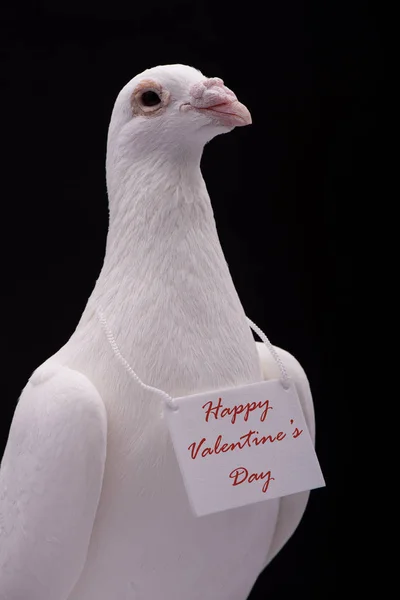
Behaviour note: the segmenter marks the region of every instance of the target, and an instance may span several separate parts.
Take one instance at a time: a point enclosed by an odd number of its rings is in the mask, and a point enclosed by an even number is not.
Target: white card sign
[[[165,412],[174,447],[190,501],[195,513],[199,516],[325,486],[324,480],[293,381],[289,381],[290,387],[286,390],[279,380],[270,380],[235,388],[204,393],[173,399],[176,410],[166,407]]]

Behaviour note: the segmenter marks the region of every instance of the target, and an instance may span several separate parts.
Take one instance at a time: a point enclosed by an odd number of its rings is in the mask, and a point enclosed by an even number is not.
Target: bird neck
[[[121,299],[135,299],[140,290],[150,289],[156,280],[159,286],[185,286],[188,277],[207,264],[207,276],[230,277],[219,240],[210,199],[200,169],[201,155],[167,158],[156,155],[145,157],[131,164],[120,163],[112,165],[108,164],[107,181],[110,206],[110,219],[104,264],[96,286],[97,290],[95,294],[104,305],[115,304],[117,296]]]
[[[108,179],[110,198],[110,224],[104,265],[76,332],[79,341],[73,348],[89,348],[91,365],[102,361],[104,337],[95,310],[101,311],[103,324],[114,337],[122,356],[146,383],[178,395],[206,389],[221,388],[224,384],[260,380],[259,364],[252,335],[220,244],[209,196],[198,164],[186,161],[166,167],[165,163],[153,163],[151,169],[148,161],[144,160],[117,174],[121,185],[114,187],[115,170]],[[101,353],[96,355],[95,339],[101,339]],[[227,348],[226,359],[222,355],[221,348]],[[165,368],[166,356],[169,368]]]
[[[190,236],[215,229],[215,222],[209,196],[200,169],[200,156],[182,157],[174,157],[154,154],[126,165],[122,164],[115,165],[108,177],[109,206],[110,218],[103,272],[117,271],[119,276],[136,275],[148,268],[154,269],[167,253]],[[114,186],[115,179],[119,185]]]

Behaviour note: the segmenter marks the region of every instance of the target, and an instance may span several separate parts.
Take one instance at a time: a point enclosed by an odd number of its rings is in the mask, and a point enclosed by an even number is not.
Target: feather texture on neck
[[[146,383],[160,387],[172,395],[177,392],[177,379],[180,393],[192,393],[228,384],[252,382],[260,380],[260,370],[255,344],[233,282],[220,244],[210,201],[198,163],[185,161],[175,164],[158,162],[156,157],[153,164],[143,161],[129,167],[118,176],[122,182],[116,196],[110,198],[110,226],[104,265],[92,295],[94,303],[102,307],[110,327],[126,359],[133,364]],[[170,369],[163,369],[167,355]]]

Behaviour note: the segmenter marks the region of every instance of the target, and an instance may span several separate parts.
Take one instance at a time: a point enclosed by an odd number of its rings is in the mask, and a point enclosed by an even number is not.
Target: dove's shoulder
[[[34,372],[22,392],[14,414],[0,470],[0,569],[1,593],[11,599],[23,597],[47,599],[65,596],[65,590],[69,590],[78,577],[85,560],[101,490],[106,452],[107,419],[104,404],[97,390],[85,375],[67,367],[48,361]]]

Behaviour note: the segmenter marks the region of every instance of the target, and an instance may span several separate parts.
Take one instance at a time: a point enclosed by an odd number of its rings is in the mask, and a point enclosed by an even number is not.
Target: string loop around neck
[[[115,339],[113,334],[108,325],[104,314],[101,308],[97,307],[95,311],[103,330],[115,356],[130,375],[142,388],[160,395],[164,400],[167,406],[173,410],[177,410],[174,398],[164,391],[156,387],[145,384],[136,373],[122,354]],[[284,389],[290,388],[290,382],[288,374],[283,362],[274,347],[260,328],[256,325],[247,316],[246,318],[250,327],[255,331],[263,342],[267,347],[278,366],[281,374],[281,382]]]
[[[132,377],[142,388],[155,393],[161,395],[166,403],[171,409],[175,410],[177,409],[171,396],[166,392],[158,388],[146,384],[141,380],[123,356],[108,325],[104,314],[100,308],[96,308],[96,313],[105,334],[116,357]]]

